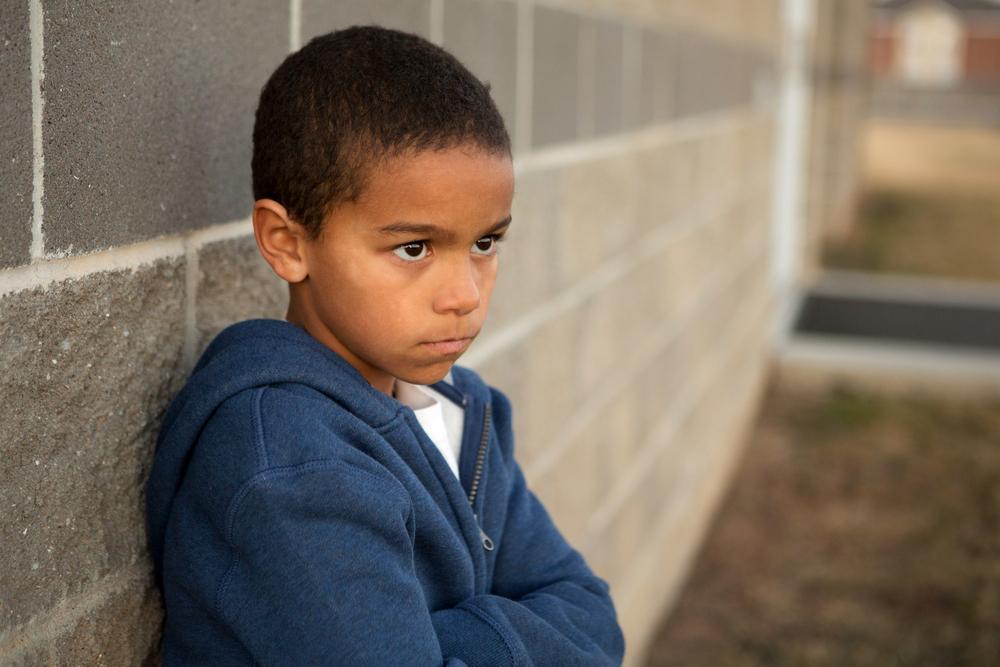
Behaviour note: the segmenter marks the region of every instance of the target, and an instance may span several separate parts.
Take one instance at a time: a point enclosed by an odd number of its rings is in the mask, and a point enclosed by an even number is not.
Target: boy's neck
[[[295,307],[292,299],[286,313],[285,320],[303,328],[315,339],[341,357],[359,372],[366,381],[376,389],[393,398],[395,391],[396,378],[389,374],[373,367],[355,355],[324,327],[320,326],[316,318],[310,317],[306,309]]]

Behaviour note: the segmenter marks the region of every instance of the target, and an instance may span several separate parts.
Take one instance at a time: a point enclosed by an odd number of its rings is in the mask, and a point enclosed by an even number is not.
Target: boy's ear
[[[309,272],[304,245],[308,242],[306,230],[301,224],[291,219],[285,207],[272,199],[260,199],[255,202],[252,217],[255,238],[260,253],[278,276],[290,283],[298,283],[308,277]]]

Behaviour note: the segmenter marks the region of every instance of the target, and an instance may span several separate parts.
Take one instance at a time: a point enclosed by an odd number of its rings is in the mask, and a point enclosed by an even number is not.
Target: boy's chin
[[[412,370],[403,375],[396,375],[397,379],[411,384],[424,385],[431,385],[444,379],[450,371],[456,361],[447,361],[434,365]]]

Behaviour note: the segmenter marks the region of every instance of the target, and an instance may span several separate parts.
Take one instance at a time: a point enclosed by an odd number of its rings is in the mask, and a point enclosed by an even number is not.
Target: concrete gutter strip
[[[778,350],[775,369],[782,375],[806,379],[812,375],[817,382],[823,377],[826,384],[839,378],[860,379],[902,388],[918,388],[922,386],[937,389],[948,387],[958,391],[1000,391],[1000,353],[954,348],[949,346],[849,338],[838,336],[795,334],[786,340]]]
[[[874,299],[898,302],[914,302],[922,304],[936,304],[1000,309],[1000,284],[986,282],[897,274],[882,274],[869,272],[829,271],[823,272],[808,290],[809,294],[820,296],[863,299]]]

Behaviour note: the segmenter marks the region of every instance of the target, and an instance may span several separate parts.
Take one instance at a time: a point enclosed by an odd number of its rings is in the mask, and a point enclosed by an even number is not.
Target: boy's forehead
[[[514,174],[510,157],[477,150],[448,149],[387,158],[373,169],[357,202],[368,210],[380,225],[398,222],[417,223],[464,212],[463,218],[478,218],[476,225],[484,222],[497,223],[508,217],[513,193]]]

